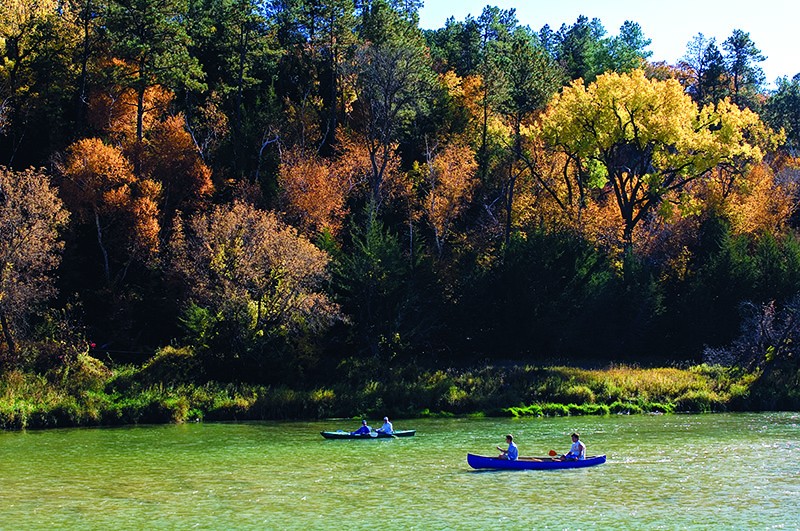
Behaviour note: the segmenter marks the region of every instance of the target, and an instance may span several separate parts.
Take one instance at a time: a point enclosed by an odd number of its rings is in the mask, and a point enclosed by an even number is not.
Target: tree
[[[176,210],[180,209],[185,212],[195,209],[203,202],[208,199],[213,191],[213,185],[211,181],[211,171],[201,158],[197,148],[186,128],[186,123],[183,114],[178,114],[157,122],[153,126],[143,147],[142,164],[142,174],[161,185],[163,191],[160,196],[160,209],[166,219],[170,219]]]
[[[756,63],[764,61],[766,58],[751,39],[749,34],[736,28],[730,37],[723,42],[723,47],[726,51],[725,62],[732,82],[731,95],[733,102],[741,107],[745,106],[754,107],[757,103],[755,96],[760,93],[765,79],[764,72]]]
[[[316,333],[326,328],[338,316],[338,309],[324,292],[329,257],[294,229],[281,223],[273,212],[262,211],[240,201],[228,205],[221,205],[206,213],[197,213],[187,221],[177,220],[175,234],[171,242],[174,268],[184,281],[192,300],[218,317],[220,327],[227,330],[226,339],[232,341],[224,351],[232,349],[234,354],[253,352],[254,346],[260,342],[289,337],[304,330]]]
[[[295,222],[308,237],[327,231],[334,236],[339,232],[344,218],[348,211],[346,204],[348,194],[353,186],[344,168],[345,164],[304,153],[299,148],[283,153],[278,177],[278,181],[289,218]]]
[[[13,358],[16,352],[15,332],[26,316],[34,311],[37,304],[46,300],[55,293],[54,279],[50,275],[60,262],[60,254],[63,244],[59,239],[59,231],[67,222],[68,214],[46,174],[38,170],[13,171],[0,166],[0,332],[9,356]]]
[[[302,106],[313,122],[315,135],[301,138],[308,143],[302,147],[315,150],[327,155],[335,151],[337,130],[346,104],[347,81],[345,77],[347,63],[351,60],[357,44],[357,19],[353,0],[320,0],[312,2],[301,0],[273,0],[270,4],[279,42],[285,48],[280,67],[286,78],[278,80],[279,93],[286,96],[295,108]]]
[[[119,148],[107,145],[98,139],[85,139],[77,142],[70,147],[61,170],[65,178],[61,185],[62,194],[78,222],[88,223],[94,227],[97,242],[102,258],[103,277],[107,286],[114,287],[122,282],[131,263],[138,258],[145,258],[158,250],[157,209],[155,202],[160,193],[160,186],[153,181],[142,182],[134,175],[132,165]]]
[[[718,48],[714,38],[707,39],[702,33],[698,33],[687,45],[687,52],[679,62],[679,67],[683,70],[685,86],[695,102],[700,106],[717,102],[728,94],[728,75],[722,54]]]
[[[508,176],[503,186],[504,204],[506,212],[505,235],[505,244],[510,242],[512,223],[512,215],[516,182],[521,172],[518,164],[523,155],[522,127],[525,122],[529,120],[533,113],[543,108],[552,96],[562,85],[563,73],[540,45],[537,37],[524,28],[518,28],[511,37],[505,64],[505,74],[508,84],[506,95],[499,108],[510,119],[513,136],[511,149],[512,157],[508,170]]]
[[[64,11],[68,11],[68,6],[61,7],[58,2],[51,0],[32,1],[28,0],[9,0],[3,2],[0,12],[0,155],[6,163],[20,167],[42,164],[52,152],[67,143],[72,129],[69,122],[74,79],[71,62],[77,36],[65,21]]]
[[[598,62],[603,46],[602,40],[606,33],[605,29],[599,19],[595,18],[591,20],[581,14],[573,25],[569,26],[563,24],[557,33],[556,59],[562,66],[570,80],[583,79],[587,82],[593,81],[598,74],[602,73],[601,66]]]
[[[196,58],[205,76],[204,83],[209,89],[187,91],[184,110],[189,127],[202,147],[202,130],[208,131],[209,125],[216,129],[217,143],[222,154],[217,163],[222,171],[230,169],[237,178],[251,178],[257,170],[265,123],[273,121],[278,107],[273,89],[282,82],[277,76],[277,63],[282,52],[277,38],[278,31],[271,26],[279,19],[270,2],[259,0],[188,0],[187,33],[191,43],[189,51]],[[204,157],[206,163],[212,165],[211,157]],[[211,115],[206,111],[217,109]]]
[[[645,49],[651,44],[651,39],[646,39],[639,24],[631,21],[625,21],[620,28],[619,35],[606,40],[599,59],[602,71],[629,72],[638,68],[644,68],[647,59],[652,56],[652,52]]]
[[[118,84],[133,88],[136,94],[136,141],[141,142],[144,134],[145,94],[147,89],[155,85],[163,85],[170,89],[187,88],[202,88],[200,81],[202,75],[197,60],[189,54],[189,40],[186,33],[185,20],[186,3],[179,0],[164,0],[157,2],[146,0],[112,0],[110,6],[107,23],[112,53],[125,62],[114,69]],[[134,167],[138,168],[138,160],[134,160]]]
[[[422,208],[433,230],[437,252],[441,256],[444,244],[451,230],[452,223],[467,206],[472,196],[476,183],[475,175],[477,168],[473,151],[468,146],[448,145],[440,153],[429,152],[427,164],[428,170],[425,175],[427,193]]]
[[[322,20],[320,31],[316,32],[317,40],[312,43],[320,56],[320,90],[326,111],[322,120],[324,124],[321,145],[323,150],[337,144],[336,136],[340,118],[344,113],[344,100],[345,84],[342,78],[345,61],[351,57],[356,47],[354,7],[353,0],[327,0],[322,6]]]
[[[509,37],[517,24],[516,15],[514,10],[503,11],[496,7],[486,6],[478,20],[481,37],[481,42],[478,69],[479,90],[477,103],[480,107],[480,145],[478,152],[479,175],[482,181],[486,181],[490,172],[491,161],[490,138],[490,121],[493,113],[505,96],[508,85],[504,74],[506,69],[509,56],[508,49]]]
[[[108,5],[106,0],[67,0],[64,5],[63,15],[72,27],[72,31],[77,32],[80,36],[74,50],[74,60],[77,64],[79,72],[75,89],[76,121],[80,130],[86,126],[86,109],[89,98],[90,62],[101,54],[103,43],[103,28]]]
[[[137,139],[136,105],[130,105],[138,98],[132,90],[124,87],[115,87],[117,89],[95,95],[90,106],[90,117],[93,124],[121,146],[121,153],[129,161],[138,160],[139,167],[134,176],[139,181],[152,180],[164,189],[158,198],[161,214],[166,219],[171,219],[176,210],[192,211],[209,198],[213,190],[210,169],[203,160],[201,147],[187,129],[187,122],[182,113],[171,116],[168,112],[175,95],[159,86],[146,89],[143,101],[146,110],[141,122],[143,138]],[[210,127],[225,128],[225,121],[210,115],[206,123]],[[208,112],[214,113],[216,109],[212,107]],[[201,109],[199,115],[207,110]]]
[[[457,21],[452,17],[447,20],[444,27],[436,30],[429,30],[425,32],[426,41],[430,49],[436,71],[440,74],[452,69],[460,78],[475,74],[480,60],[481,33],[478,21],[470,15],[463,22]]]
[[[431,297],[434,287],[424,284],[421,273],[421,252],[413,252],[410,259],[404,252],[400,239],[379,220],[374,209],[367,208],[363,227],[355,226],[351,233],[352,250],[337,256],[334,280],[343,312],[351,318],[348,322],[354,347],[376,360],[387,362],[397,355],[408,351],[410,345],[427,339],[426,333],[433,317],[433,313],[418,311],[425,306],[419,302],[423,296]]]
[[[623,225],[624,248],[630,249],[633,241],[634,228],[656,210],[665,199],[679,201],[681,192],[691,181],[708,176],[711,170],[721,165],[742,170],[747,164],[760,161],[770,136],[757,115],[748,110],[742,110],[724,100],[717,105],[698,109],[676,80],[660,81],[647,79],[641,69],[629,74],[604,74],[587,87],[581,82],[574,82],[555,97],[542,120],[542,131],[545,139],[554,149],[564,152],[575,165],[580,179],[608,187],[616,202]]]
[[[384,199],[384,186],[388,170],[395,155],[399,133],[404,124],[412,119],[420,100],[426,96],[432,83],[432,72],[421,49],[412,45],[411,44],[365,45],[359,52],[357,63],[359,68],[354,107],[354,121],[363,137],[369,154],[371,167],[369,182],[371,204],[378,210]]]
[[[777,80],[777,90],[767,99],[764,109],[765,120],[775,129],[784,129],[788,147],[794,151],[800,146],[800,74],[797,74],[790,80],[785,76]]]

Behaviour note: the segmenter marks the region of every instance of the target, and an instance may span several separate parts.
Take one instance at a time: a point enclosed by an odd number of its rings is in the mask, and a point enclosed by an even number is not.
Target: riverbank
[[[549,367],[521,366],[429,371],[410,366],[394,369],[390,380],[349,378],[339,384],[306,389],[289,387],[215,382],[193,382],[188,379],[160,378],[166,358],[156,358],[142,367],[124,366],[111,370],[94,358],[83,355],[68,369],[42,375],[13,371],[0,376],[0,428],[13,430],[85,426],[243,420],[316,419],[337,417],[516,416],[556,416],[654,413],[789,410],[800,410],[799,375],[771,372],[767,382],[763,373],[748,373],[740,369],[703,365],[686,368],[643,368],[620,366],[591,370],[569,367]],[[176,374],[174,363],[181,357],[169,356],[170,374]]]

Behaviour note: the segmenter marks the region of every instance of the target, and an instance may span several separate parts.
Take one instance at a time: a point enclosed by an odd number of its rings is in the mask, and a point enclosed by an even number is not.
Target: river
[[[357,428],[359,421],[223,423],[57,430],[0,433],[0,529],[373,529],[381,527],[395,529],[800,529],[800,413],[754,414],[660,415],[515,419],[395,419],[395,429],[417,429],[415,438],[325,441],[319,431]],[[585,470],[490,472],[469,469],[466,452],[493,455],[507,433],[513,433],[522,455],[545,455],[549,449],[566,452],[571,431],[579,431],[590,455],[604,453],[608,463]]]

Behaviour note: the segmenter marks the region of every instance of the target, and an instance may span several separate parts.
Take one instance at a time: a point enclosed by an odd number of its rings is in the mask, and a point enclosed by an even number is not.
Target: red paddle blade
[[[557,454],[558,453],[554,450],[551,450],[548,452],[549,456],[556,456]]]

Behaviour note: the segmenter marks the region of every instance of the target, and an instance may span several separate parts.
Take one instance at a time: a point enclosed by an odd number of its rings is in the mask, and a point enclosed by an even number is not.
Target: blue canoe
[[[562,460],[558,458],[548,457],[521,457],[513,461],[501,458],[476,455],[467,453],[467,462],[472,468],[479,469],[512,470],[546,470],[580,468],[595,466],[606,462],[606,455],[586,457],[586,460]]]
[[[338,430],[340,431],[324,431],[320,432],[323,437],[327,439],[366,439],[389,438],[414,436],[417,430],[396,430],[391,434],[379,433],[374,431],[369,434],[352,435],[350,432]]]

